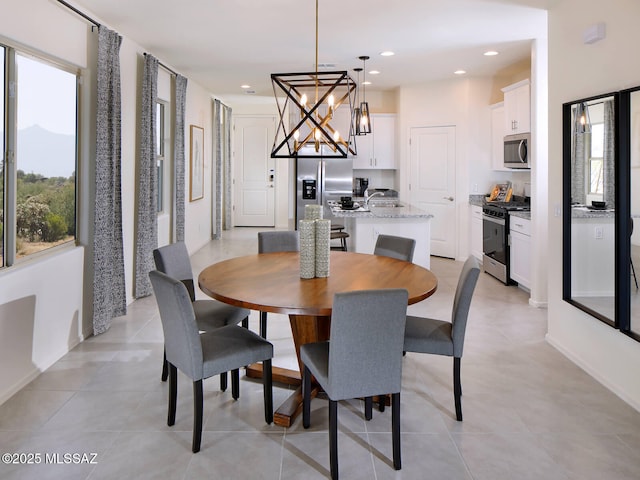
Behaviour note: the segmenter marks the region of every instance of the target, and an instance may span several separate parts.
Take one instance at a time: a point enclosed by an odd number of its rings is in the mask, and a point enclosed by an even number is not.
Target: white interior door
[[[275,226],[275,160],[269,157],[275,133],[275,117],[252,117],[236,116],[234,120],[234,197],[233,214],[235,226],[260,226],[271,227]]]
[[[455,138],[456,132],[456,126],[443,126],[439,127],[416,127],[410,129],[410,177],[409,186],[411,203],[434,215],[431,221],[431,255],[452,258],[456,258],[456,238],[457,212],[455,199],[456,163]]]

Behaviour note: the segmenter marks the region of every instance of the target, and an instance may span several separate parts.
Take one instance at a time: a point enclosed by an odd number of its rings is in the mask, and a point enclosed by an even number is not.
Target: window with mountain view
[[[10,105],[2,107],[7,121],[4,138],[8,141],[8,150],[14,161],[2,162],[3,188],[12,195],[7,195],[2,210],[4,232],[3,255],[3,265],[10,265],[22,258],[75,239],[76,225],[76,143],[77,78],[75,74],[43,61],[21,54],[10,48],[5,47],[8,68],[5,83]]]

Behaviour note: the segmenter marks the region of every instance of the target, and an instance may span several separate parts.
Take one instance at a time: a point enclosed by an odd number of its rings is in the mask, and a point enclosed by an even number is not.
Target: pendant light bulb
[[[366,101],[366,61],[371,57],[367,56],[360,56],[359,59],[363,61],[363,80],[362,84],[363,94],[363,100],[360,104],[360,112],[361,116],[360,129],[360,135],[365,135],[371,132],[371,125],[369,119],[369,109],[368,104]]]

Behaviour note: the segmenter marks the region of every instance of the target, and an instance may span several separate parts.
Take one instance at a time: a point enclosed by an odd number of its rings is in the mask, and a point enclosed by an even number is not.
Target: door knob
[[[443,197],[443,199],[451,201],[454,201],[454,198],[451,196],[447,196],[449,197]]]

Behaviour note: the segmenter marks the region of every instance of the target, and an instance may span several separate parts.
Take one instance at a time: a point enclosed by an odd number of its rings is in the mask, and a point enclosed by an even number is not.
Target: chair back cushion
[[[182,281],[188,290],[191,301],[195,301],[195,294],[193,278],[193,273],[187,248],[184,242],[177,242],[156,249],[152,252],[157,270],[166,274],[175,279]]]
[[[375,255],[385,256],[401,260],[412,262],[415,248],[415,240],[410,238],[380,234],[378,236],[374,250]]]
[[[332,400],[336,400],[401,392],[402,357],[408,297],[408,292],[403,289],[384,289],[346,292],[334,295],[329,346],[328,384],[327,393]]]
[[[201,341],[190,297],[184,284],[180,281],[164,273],[157,271],[151,271],[149,275],[154,291],[161,318],[164,336],[167,361],[171,363],[193,380],[203,379],[203,357]]]
[[[469,310],[474,290],[476,285],[480,270],[478,261],[472,254],[465,262],[457,284],[452,312],[452,337],[453,341],[454,357],[462,357],[465,333]]]
[[[299,231],[267,231],[267,232],[258,232],[258,252],[261,253],[286,252],[295,252],[299,251]]]

